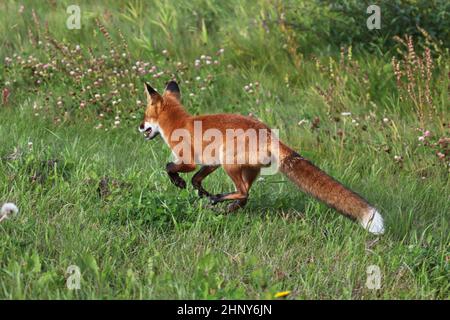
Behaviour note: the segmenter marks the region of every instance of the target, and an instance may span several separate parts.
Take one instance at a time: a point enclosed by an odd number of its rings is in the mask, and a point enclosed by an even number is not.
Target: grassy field
[[[312,2],[240,1],[160,1],[102,2],[80,1],[81,29],[70,30],[66,26],[68,1],[5,1],[0,4],[0,60],[5,62],[0,66],[0,203],[13,202],[20,208],[20,215],[0,223],[0,299],[272,299],[278,291],[291,291],[287,299],[449,299],[450,222],[449,119],[450,54],[438,39],[425,33],[422,43],[399,33],[396,46],[373,51],[329,44],[317,32],[317,38],[295,28],[294,20],[313,26],[312,14],[320,11]],[[180,82],[183,103],[191,114],[228,112],[254,115],[278,130],[283,141],[378,207],[386,222],[386,234],[378,238],[299,191],[281,175],[261,177],[252,189],[249,203],[245,209],[227,216],[221,207],[210,209],[205,199],[199,199],[191,186],[181,191],[171,184],[164,169],[171,152],[160,138],[146,142],[136,130],[143,116],[144,80],[162,91],[165,82],[174,77]],[[220,169],[204,181],[207,188],[215,192],[232,191],[232,184]],[[67,269],[73,264],[81,270],[80,290],[66,288]],[[381,286],[377,291],[366,286],[368,266],[379,266],[381,273]],[[362,24],[368,15],[362,10]]]

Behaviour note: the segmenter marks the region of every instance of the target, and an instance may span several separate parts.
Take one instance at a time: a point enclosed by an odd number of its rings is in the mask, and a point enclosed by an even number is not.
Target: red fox
[[[146,82],[145,91],[147,102],[144,117],[139,129],[148,141],[160,134],[170,148],[176,160],[166,165],[166,170],[172,183],[179,188],[186,188],[186,182],[178,174],[194,171],[198,164],[202,166],[194,175],[191,181],[193,186],[198,192],[200,197],[206,196],[212,204],[230,200],[228,211],[231,212],[243,207],[247,202],[251,186],[264,167],[276,163],[279,170],[283,173],[302,190],[340,212],[351,219],[356,220],[371,233],[379,235],[384,233],[383,219],[377,209],[356,193],[348,189],[307,160],[274,137],[270,128],[252,117],[230,114],[222,114],[195,116],[190,115],[181,104],[179,85],[174,81],[169,81],[162,96]],[[212,195],[202,187],[202,180],[221,166],[234,183],[236,192]],[[233,130],[239,132],[231,138],[232,144],[225,143],[220,139],[220,135],[228,137],[228,133]],[[254,149],[250,148],[252,136],[246,133],[253,130],[259,137],[259,143],[253,145]],[[232,149],[238,139],[244,143]],[[255,155],[260,153],[264,155],[255,160]]]

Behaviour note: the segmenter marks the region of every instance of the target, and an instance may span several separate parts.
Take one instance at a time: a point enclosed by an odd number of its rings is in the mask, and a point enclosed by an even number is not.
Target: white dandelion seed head
[[[13,203],[4,203],[0,210],[0,219],[2,220],[9,217],[10,216],[15,216],[18,214],[19,210],[17,206]]]

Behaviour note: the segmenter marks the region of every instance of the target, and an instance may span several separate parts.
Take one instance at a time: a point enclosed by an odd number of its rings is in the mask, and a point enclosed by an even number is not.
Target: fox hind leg
[[[243,190],[247,196],[245,199],[241,199],[233,201],[228,207],[228,212],[232,212],[239,209],[244,207],[246,204],[248,200],[248,194],[251,187],[253,183],[258,176],[260,172],[260,168],[256,167],[247,167],[242,170],[241,175],[243,183],[244,183]]]
[[[236,188],[236,191],[231,193],[221,194],[209,197],[213,205],[218,203],[229,200],[234,200],[228,207],[228,212],[232,212],[245,206],[247,202],[248,198],[248,194],[251,187],[254,181],[258,175],[260,171],[259,167],[226,166],[225,166],[224,165],[224,169],[229,176],[232,180]]]

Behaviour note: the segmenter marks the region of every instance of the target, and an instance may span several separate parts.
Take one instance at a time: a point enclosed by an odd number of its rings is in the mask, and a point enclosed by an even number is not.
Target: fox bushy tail
[[[379,212],[360,196],[347,188],[320,169],[313,164],[285,145],[282,145],[279,169],[303,191],[311,195],[350,218],[359,222],[365,229],[374,234],[384,234],[384,226],[383,219]]]

